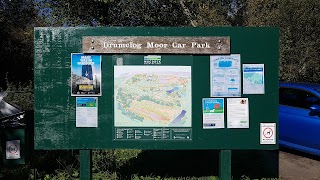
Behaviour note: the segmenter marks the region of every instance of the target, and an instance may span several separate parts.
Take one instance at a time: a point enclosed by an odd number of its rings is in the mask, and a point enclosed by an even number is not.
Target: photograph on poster
[[[79,53],[72,53],[71,56],[71,96],[101,96],[101,56],[99,55],[87,55]]]

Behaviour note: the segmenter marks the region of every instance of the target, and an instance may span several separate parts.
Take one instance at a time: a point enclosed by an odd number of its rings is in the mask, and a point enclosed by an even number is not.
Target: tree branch
[[[193,20],[192,19],[191,14],[188,8],[185,6],[184,1],[185,0],[180,0],[179,2],[182,8],[184,13],[188,18],[190,20],[190,24],[194,27],[198,26],[197,25],[197,22]]]

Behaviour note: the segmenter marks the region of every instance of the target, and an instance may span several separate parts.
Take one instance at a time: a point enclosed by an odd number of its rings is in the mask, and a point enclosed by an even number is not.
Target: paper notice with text
[[[249,128],[249,103],[248,98],[228,98],[227,101],[227,128]]]

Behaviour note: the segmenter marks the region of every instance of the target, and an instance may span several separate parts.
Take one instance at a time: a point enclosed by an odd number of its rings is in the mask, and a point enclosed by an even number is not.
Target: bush
[[[105,172],[111,171],[115,172],[124,165],[128,164],[130,159],[135,158],[141,153],[141,150],[130,149],[128,150],[120,149],[117,149],[113,150],[98,150],[92,151],[92,161],[93,165],[92,166],[92,173]]]

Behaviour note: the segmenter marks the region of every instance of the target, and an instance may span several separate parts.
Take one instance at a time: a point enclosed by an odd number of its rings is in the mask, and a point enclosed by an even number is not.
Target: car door
[[[320,133],[320,119],[319,115],[312,114],[310,110],[310,106],[315,104],[319,104],[319,97],[318,97],[310,92],[304,90],[291,88],[280,88],[279,95],[280,95],[279,104],[279,118],[280,124],[279,126],[280,130],[279,137],[280,135],[280,140],[284,141],[309,148],[320,149],[320,139],[319,141]]]

